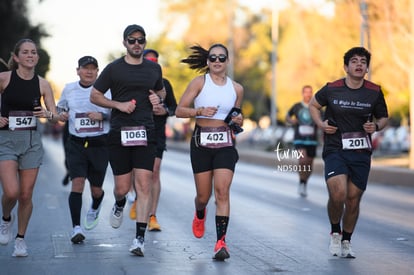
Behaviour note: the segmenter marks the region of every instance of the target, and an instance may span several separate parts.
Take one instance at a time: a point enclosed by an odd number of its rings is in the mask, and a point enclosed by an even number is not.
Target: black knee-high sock
[[[222,238],[226,235],[229,219],[229,217],[227,216],[216,216],[215,218],[216,226],[217,240],[223,239],[224,242],[226,238]]]
[[[341,233],[341,228],[340,223],[336,224],[331,224],[331,233]]]
[[[103,192],[105,191],[102,191],[102,195],[98,198],[96,198],[92,196],[92,209],[97,210],[99,207],[103,199],[105,193]]]
[[[72,192],[71,192],[69,196],[69,205],[71,214],[72,224],[73,226],[80,225],[80,220],[82,204],[82,193]]]
[[[342,234],[342,241],[346,240],[350,241],[351,240],[352,232],[351,233],[349,232],[343,231]]]
[[[205,208],[201,210],[197,210],[196,213],[196,215],[198,219],[204,219],[205,215]]]
[[[126,203],[126,199],[124,196],[124,198],[118,201],[117,199],[116,204],[118,207],[124,208],[124,207]]]
[[[137,222],[136,225],[136,238],[141,237],[142,237],[143,240],[145,236],[145,232],[147,227],[147,223],[143,223]]]

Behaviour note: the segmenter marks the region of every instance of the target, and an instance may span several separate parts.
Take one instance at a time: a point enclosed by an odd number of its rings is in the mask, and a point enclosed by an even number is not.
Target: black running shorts
[[[367,151],[362,151],[343,150],[329,153],[324,157],[325,169],[325,179],[327,180],[331,177],[342,174],[348,175],[352,182],[361,190],[365,191],[367,184],[369,174],[370,170],[371,160],[371,153]]]

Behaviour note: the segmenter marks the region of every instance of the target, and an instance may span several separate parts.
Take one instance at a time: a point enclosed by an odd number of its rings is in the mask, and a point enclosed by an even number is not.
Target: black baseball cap
[[[81,58],[78,61],[78,66],[81,67],[85,66],[89,64],[93,64],[97,67],[98,67],[98,63],[96,59],[97,58],[95,58],[91,56],[85,56]]]
[[[139,25],[133,24],[134,25],[130,25],[125,28],[123,35],[124,40],[131,34],[138,31],[142,33],[143,36],[146,36],[146,34],[143,27]]]

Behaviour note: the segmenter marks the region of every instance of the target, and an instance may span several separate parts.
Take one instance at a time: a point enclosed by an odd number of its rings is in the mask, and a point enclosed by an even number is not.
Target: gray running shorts
[[[18,168],[22,170],[27,169],[38,168],[42,163],[44,152],[41,137],[40,131],[36,130],[11,131],[9,130],[0,130],[0,161],[5,160],[14,160],[18,162]]]

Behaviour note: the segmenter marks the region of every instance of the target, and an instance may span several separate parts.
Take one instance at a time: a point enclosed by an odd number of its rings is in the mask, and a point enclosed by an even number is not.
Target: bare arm
[[[233,84],[236,91],[237,96],[235,104],[235,107],[241,108],[242,100],[243,102],[244,93],[244,89],[242,85],[234,81],[233,80]]]
[[[285,118],[286,122],[290,124],[291,125],[296,125],[298,121],[297,120],[297,119],[292,116],[289,115],[289,113],[287,113]]]
[[[0,94],[3,93],[4,89],[8,86],[10,79],[11,75],[11,71],[8,71],[0,73]]]
[[[38,107],[38,110],[34,112],[34,116],[35,115],[39,117],[43,117],[48,118],[48,120],[55,123],[56,122],[60,120],[61,121],[65,121],[61,118],[60,114],[57,113],[55,100],[54,99],[53,91],[49,82],[43,78],[39,77],[40,85],[40,90],[46,109],[46,110],[41,107]]]
[[[203,110],[200,108],[196,109],[191,107],[193,104],[195,98],[201,90],[202,86],[204,82],[204,76],[198,76],[191,81],[187,87],[177,106],[176,111],[176,117],[181,118],[185,118],[194,117],[198,115],[201,115]]]
[[[388,119],[387,117],[383,117],[376,120],[375,122],[371,121],[364,123],[363,127],[365,131],[366,132],[371,134],[377,131],[379,131],[386,127],[387,123],[388,123]]]
[[[384,117],[376,120],[376,125],[377,123],[378,127],[377,131],[379,131],[383,129],[387,126],[388,122],[388,118],[386,117]]]
[[[309,111],[312,118],[315,123],[318,127],[323,128],[323,122],[321,117],[320,110],[322,107],[316,100],[313,96],[309,104]]]
[[[93,87],[91,92],[90,95],[90,100],[93,104],[106,108],[114,109],[118,109],[119,111],[124,112],[129,114],[133,112],[134,111],[136,107],[135,103],[131,101],[125,102],[121,102],[110,99],[109,99],[103,95],[105,94],[101,92],[100,91]]]
[[[241,108],[242,103],[244,95],[244,90],[243,86],[238,83],[233,81],[234,86],[236,91],[237,97],[235,104],[235,107],[240,108]],[[243,123],[244,119],[242,113],[240,113],[240,114],[232,118],[232,121],[237,124],[241,126],[243,126]]]
[[[9,71],[5,72],[0,73],[0,98],[5,88],[8,84],[10,80],[10,78],[11,72]],[[8,124],[8,118],[6,117],[2,117],[0,113],[0,126],[1,128]]]
[[[149,99],[153,107],[153,111],[155,115],[165,115],[166,113],[166,111],[164,107],[163,102],[165,98],[166,94],[165,88],[163,88],[163,89],[156,92],[155,92],[152,90],[150,90],[150,92]],[[164,93],[164,97],[160,96]]]

